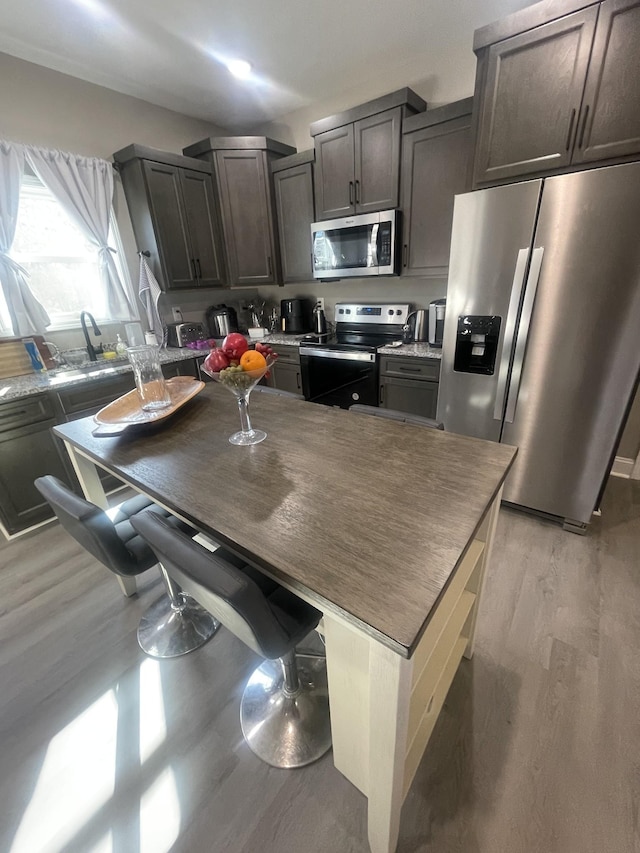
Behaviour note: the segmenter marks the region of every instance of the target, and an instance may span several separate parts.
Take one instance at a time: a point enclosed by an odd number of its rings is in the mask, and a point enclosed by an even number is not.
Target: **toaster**
[[[182,322],[180,323],[170,323],[167,328],[167,346],[172,347],[184,347],[189,343],[205,339],[205,332],[203,323],[197,323]]]

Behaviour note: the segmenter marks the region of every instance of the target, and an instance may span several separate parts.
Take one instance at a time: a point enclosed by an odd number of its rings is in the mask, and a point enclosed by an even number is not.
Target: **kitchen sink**
[[[124,358],[120,359],[112,359],[103,361],[91,362],[82,365],[71,367],[62,367],[49,371],[47,375],[47,379],[50,384],[54,385],[90,377],[95,377],[117,373],[124,367],[129,365],[128,359]]]

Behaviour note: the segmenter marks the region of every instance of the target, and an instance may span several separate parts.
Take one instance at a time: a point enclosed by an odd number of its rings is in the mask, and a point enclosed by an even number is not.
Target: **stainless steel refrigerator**
[[[637,383],[640,366],[640,163],[631,163],[472,192],[456,197],[449,274],[442,363],[437,416],[450,431],[516,445],[520,449],[502,495],[505,501],[560,518],[568,529],[582,532],[598,505]]]

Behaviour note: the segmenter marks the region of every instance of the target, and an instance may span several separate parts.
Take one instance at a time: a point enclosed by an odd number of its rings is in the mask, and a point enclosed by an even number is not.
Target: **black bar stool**
[[[133,526],[150,545],[169,574],[186,591],[242,641],[266,660],[252,675],[244,691],[241,703],[241,726],[245,740],[255,754],[270,765],[282,768],[302,767],[321,757],[331,747],[326,661],[322,656],[296,655],[295,646],[319,624],[321,613],[284,588],[256,571],[241,570],[225,560],[219,551],[211,553],[156,514],[145,510],[132,519]]]
[[[113,510],[105,511],[75,493],[54,476],[48,475],[35,480],[35,486],[51,506],[63,528],[93,556],[115,574],[126,577],[135,576],[156,565],[158,561],[153,551],[134,529],[131,522],[138,512],[148,510],[164,518],[167,524],[192,536],[197,532],[142,495],[126,501]],[[151,605],[142,618],[137,631],[139,645],[146,654],[159,658],[172,658],[191,652],[206,643],[217,631],[219,624],[208,612],[186,596],[160,564],[160,571],[167,594]],[[230,560],[238,559],[228,554]]]

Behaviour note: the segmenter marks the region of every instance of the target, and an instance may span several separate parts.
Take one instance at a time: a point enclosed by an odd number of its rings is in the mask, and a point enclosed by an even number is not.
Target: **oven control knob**
[[[343,314],[344,313],[344,309],[342,308],[339,309],[339,314]]]
[[[393,309],[389,309],[388,312],[389,315],[392,316],[394,315],[394,311]]]

